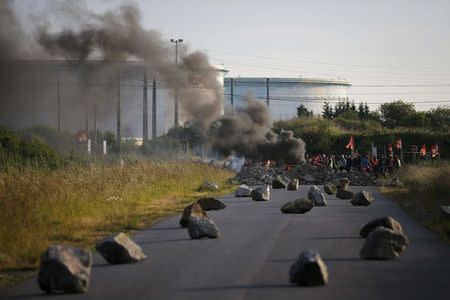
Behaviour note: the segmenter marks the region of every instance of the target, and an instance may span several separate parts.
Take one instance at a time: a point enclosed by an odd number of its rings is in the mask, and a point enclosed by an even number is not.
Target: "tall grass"
[[[205,196],[205,192],[198,192],[198,188],[205,179],[217,182],[221,188],[220,193],[230,190],[231,186],[227,185],[227,179],[233,176],[232,172],[199,163],[183,161],[167,161],[165,162],[142,162],[138,164],[121,166],[76,166],[55,170],[46,170],[31,168],[0,173],[0,269],[31,267],[36,267],[40,253],[51,243],[64,243],[82,246],[89,246],[98,238],[115,231],[135,229],[157,220],[161,217],[179,210],[196,197]]]
[[[400,187],[388,187],[380,189],[393,199],[408,212],[419,220],[423,224],[440,233],[444,239],[450,240],[450,221],[449,217],[444,215],[440,208],[441,205],[450,205],[450,161],[437,160],[435,161],[423,162],[419,164],[405,165],[396,175],[404,185]]]

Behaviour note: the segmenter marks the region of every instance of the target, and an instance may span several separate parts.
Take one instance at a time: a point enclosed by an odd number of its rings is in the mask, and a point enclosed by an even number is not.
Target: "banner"
[[[351,136],[347,145],[346,144],[346,149],[351,149],[353,151],[355,147],[354,137],[352,136]]]
[[[426,144],[423,144],[421,150],[420,151],[420,155],[425,156],[426,156],[426,150],[427,152],[426,148]]]

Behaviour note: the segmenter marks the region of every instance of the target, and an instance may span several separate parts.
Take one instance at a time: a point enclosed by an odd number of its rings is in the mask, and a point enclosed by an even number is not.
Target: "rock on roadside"
[[[294,191],[298,190],[299,186],[299,180],[297,179],[292,179],[291,181],[290,179],[288,186],[287,185],[287,190]]]
[[[239,186],[235,193],[235,197],[250,197],[251,195],[252,188],[245,184],[243,184]]]
[[[324,185],[324,190],[328,195],[332,195],[337,193],[337,187],[332,183],[330,182]]]
[[[220,237],[220,233],[217,227],[213,221],[207,217],[201,216],[203,217],[192,216],[192,214],[189,218],[189,220],[187,228],[189,236],[193,239],[212,238],[216,238]]]
[[[367,237],[360,252],[360,257],[363,259],[370,259],[383,260],[394,259],[400,256],[409,243],[408,238],[404,234],[387,228],[382,227],[378,227],[370,233]]]
[[[354,193],[348,190],[340,189],[338,189],[336,195],[336,197],[340,199],[347,200],[351,199],[354,195]]]
[[[208,181],[209,180],[207,180],[203,182],[201,188],[202,190],[206,190],[215,191],[219,190],[219,186],[216,183]]]
[[[291,267],[289,273],[290,282],[302,286],[314,286],[327,284],[328,280],[328,273],[327,268],[320,256],[319,253],[314,250],[308,250],[301,253],[298,259]]]
[[[103,257],[108,263],[113,264],[125,264],[138,262],[143,260],[147,257],[142,251],[141,247],[134,242],[129,236],[122,232],[106,238],[96,243],[96,249]]]
[[[212,197],[207,197],[209,198],[202,198],[198,200],[197,199],[197,203],[206,211],[211,210],[218,210],[226,208],[226,206],[223,202],[216,198]]]
[[[377,218],[372,220],[362,227],[360,231],[360,235],[362,238],[366,238],[370,233],[378,227],[382,227],[387,228],[400,233],[403,233],[403,229],[401,225],[398,221],[393,218],[389,216],[385,216],[387,217]]]
[[[286,182],[284,182],[278,175],[272,182],[272,188],[275,189],[285,189],[287,186]]]
[[[91,251],[60,245],[53,245],[46,250],[41,257],[40,266],[37,281],[40,289],[47,293],[51,293],[55,291],[62,291],[66,293],[82,293],[86,292],[89,286],[90,277],[92,265],[92,255]]]
[[[308,198],[313,202],[314,206],[327,206],[327,202],[324,195],[317,186],[312,186],[309,191],[308,194]]]
[[[196,204],[197,203],[192,203],[185,207],[185,210],[184,208],[183,213],[179,223],[183,228],[187,227],[189,221],[189,217],[192,215],[198,217],[207,217],[207,215],[206,213],[200,205],[198,203],[194,208],[194,204]]]
[[[372,203],[374,199],[372,195],[368,192],[366,191],[362,191],[355,195],[354,195],[351,201],[351,204],[354,206],[368,206]]]
[[[289,214],[301,214],[305,213],[309,211],[314,207],[313,202],[309,199],[305,197],[302,198],[294,200],[283,205],[280,210],[284,213]]]
[[[347,190],[349,186],[350,182],[351,181],[347,178],[341,178],[337,180],[336,185],[337,189]]]
[[[257,201],[268,201],[270,198],[270,187],[267,185],[263,186],[261,186],[256,188],[252,190],[251,194],[252,200]]]

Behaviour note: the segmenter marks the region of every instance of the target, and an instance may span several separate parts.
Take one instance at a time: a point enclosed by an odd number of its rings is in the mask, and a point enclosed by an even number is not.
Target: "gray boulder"
[[[92,255],[91,251],[60,245],[55,245],[49,247],[43,254],[41,257],[40,266],[37,281],[40,289],[47,293],[51,293],[57,291],[62,291],[66,293],[83,293],[87,291],[89,285],[92,263]]]
[[[187,228],[189,236],[193,239],[212,238],[216,238],[220,237],[220,233],[217,227],[214,222],[210,219],[204,216],[200,217],[190,215],[189,220]]]
[[[197,199],[197,203],[206,211],[211,210],[218,210],[226,208],[226,206],[223,202],[216,198],[212,197],[207,197],[209,198],[202,198],[198,200]]]
[[[209,180],[207,180],[202,183],[202,190],[206,190],[215,191],[219,190],[219,186],[216,183],[208,181]]]
[[[185,207],[183,211],[183,213],[179,223],[182,227],[186,228],[188,224],[190,215],[191,216],[202,217],[207,217],[206,213],[201,206],[197,203],[193,203]]]
[[[248,186],[244,184],[243,184],[239,186],[235,193],[235,197],[250,197],[252,189]]]
[[[291,181],[290,179],[288,186],[287,185],[287,190],[295,191],[298,190],[299,186],[299,180],[297,179],[292,179]]]
[[[317,186],[312,186],[309,191],[308,194],[308,198],[313,202],[314,206],[327,206],[327,203],[324,195]]]
[[[305,197],[302,198],[294,200],[283,205],[280,210],[284,213],[289,214],[302,214],[307,212],[311,210],[314,206],[312,201]]]
[[[302,286],[314,286],[327,284],[328,280],[328,275],[327,268],[320,256],[319,253],[314,250],[308,250],[301,253],[298,259],[291,267],[289,273],[290,282]]]
[[[287,186],[286,182],[284,182],[278,175],[272,182],[272,188],[275,189],[285,189]]]
[[[324,190],[328,195],[332,195],[337,193],[337,187],[332,183],[330,182],[324,185]]]
[[[409,243],[408,238],[402,233],[383,227],[378,227],[370,232],[366,239],[360,252],[360,257],[363,259],[370,259],[383,260],[394,259],[400,256]]]
[[[361,228],[360,232],[360,236],[364,238],[366,238],[370,233],[371,232],[378,227],[382,227],[387,228],[400,233],[404,233],[401,225],[398,221],[393,218],[389,216],[385,216],[387,217],[378,218],[374,219]]]
[[[351,181],[347,178],[341,178],[337,180],[336,185],[337,189],[347,190],[349,186],[350,182]]]
[[[129,236],[122,232],[106,238],[96,243],[96,249],[103,257],[108,263],[113,264],[125,264],[138,262],[143,260],[147,257],[142,251],[141,247],[134,242]]]
[[[252,190],[251,195],[252,199],[255,201],[268,201],[270,197],[270,188],[267,184],[266,186],[261,186],[256,188]]]
[[[368,206],[372,203],[374,199],[372,195],[369,192],[365,191],[361,191],[352,198],[351,203],[354,206]]]
[[[337,189],[336,197],[340,199],[342,199],[346,200],[351,199],[354,195],[354,193],[348,190],[341,189]]]

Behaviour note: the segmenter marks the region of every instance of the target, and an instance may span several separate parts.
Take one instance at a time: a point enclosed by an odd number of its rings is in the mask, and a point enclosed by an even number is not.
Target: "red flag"
[[[439,154],[438,150],[439,152],[438,144],[433,145],[431,146],[431,150],[432,158],[436,157],[438,154],[439,156]]]
[[[420,149],[420,153],[422,156],[426,156],[426,144],[423,144],[421,150]]]
[[[401,149],[402,147],[402,140],[400,139],[396,141],[395,145],[396,149]]]
[[[349,149],[354,150],[355,146],[354,138],[355,137],[351,136],[347,145],[346,144],[346,149]]]
[[[388,145],[388,150],[391,154],[393,151],[392,145],[390,142]]]

